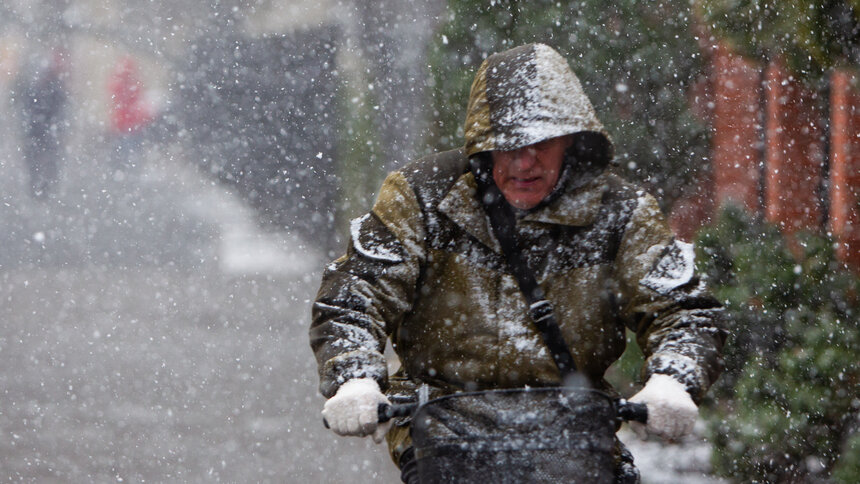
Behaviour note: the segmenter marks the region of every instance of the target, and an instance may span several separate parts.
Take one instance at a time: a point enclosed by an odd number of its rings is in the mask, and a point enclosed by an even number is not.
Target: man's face
[[[572,136],[563,136],[550,139],[518,149],[510,151],[504,151],[496,150],[491,152],[493,163],[493,179],[508,202],[513,206],[519,209],[531,209],[552,192],[559,178],[565,150],[572,144]]]

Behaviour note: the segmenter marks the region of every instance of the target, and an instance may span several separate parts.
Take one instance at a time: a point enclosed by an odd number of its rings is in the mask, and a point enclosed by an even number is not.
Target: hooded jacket
[[[646,358],[644,377],[656,372],[671,375],[683,383],[697,403],[721,369],[720,353],[725,335],[719,319],[721,309],[695,274],[692,245],[675,240],[654,198],[610,171],[611,142],[565,58],[545,45],[531,44],[490,56],[481,66],[473,83],[466,120],[464,148],[428,156],[388,175],[371,212],[351,222],[351,241],[346,254],[327,266],[312,312],[311,345],[319,365],[321,394],[330,398],[342,383],[352,378],[373,377],[383,389],[390,387],[384,349],[389,336],[402,367],[389,392],[396,393],[407,383],[426,383],[437,392],[558,385],[560,372],[528,315],[526,302],[505,261],[476,193],[478,183],[469,161],[482,159],[489,150],[510,150],[569,133],[577,140],[567,153],[564,181],[551,199],[518,217],[516,230],[528,262],[556,312],[556,317],[579,370],[598,388],[609,390],[602,376],[625,349],[625,328],[633,329]]]

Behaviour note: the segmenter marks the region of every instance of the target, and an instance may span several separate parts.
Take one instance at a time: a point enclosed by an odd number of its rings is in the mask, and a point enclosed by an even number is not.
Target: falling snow
[[[708,285],[726,309],[731,336],[724,351],[727,368],[703,404],[693,435],[673,444],[638,438],[624,426],[619,436],[632,449],[645,483],[800,482],[856,482],[860,477],[860,408],[850,386],[860,378],[856,357],[860,343],[857,271],[860,221],[856,161],[858,92],[860,14],[856,1],[738,2],[723,0],[482,2],[467,0],[149,0],[8,0],[0,5],[0,295],[0,477],[11,482],[395,482],[399,476],[384,447],[359,439],[337,438],[321,425],[318,369],[307,343],[310,309],[326,263],[348,249],[393,268],[406,257],[368,213],[385,175],[424,155],[463,146],[469,82],[486,56],[525,43],[539,43],[535,63],[498,82],[528,86],[501,115],[530,128],[495,139],[499,147],[516,146],[581,129],[608,132],[615,150],[614,171],[648,189],[638,194],[634,217],[661,216],[678,233],[675,239],[649,241],[636,283],[661,296],[678,292],[702,298]],[[501,307],[463,295],[441,303],[481,305],[510,351],[546,356],[542,342],[512,315],[523,308]],[[672,373],[692,387],[708,379],[692,359],[681,354],[656,361],[652,371]],[[641,356],[631,350],[606,376],[625,396],[637,390]],[[377,328],[338,324],[351,348],[375,349]],[[582,218],[596,199],[576,200],[562,210],[567,218]],[[410,254],[418,254],[423,235],[401,226]],[[578,261],[588,273],[588,261],[607,247],[586,247]],[[356,307],[371,307],[372,292],[365,288],[352,300]],[[398,363],[389,346],[386,356],[393,371]],[[443,222],[434,213],[425,222],[434,228]],[[501,289],[517,291],[512,277]],[[567,82],[567,68],[582,82]],[[629,236],[649,240],[646,231]]]

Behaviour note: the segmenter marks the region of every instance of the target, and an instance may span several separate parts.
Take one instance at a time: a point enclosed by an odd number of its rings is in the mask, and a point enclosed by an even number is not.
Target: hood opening
[[[608,166],[612,160],[612,144],[602,133],[587,131],[572,133],[573,143],[564,154],[562,173],[556,186],[550,194],[540,203],[528,211],[536,210],[549,203],[568,189],[574,189],[584,185],[602,173]],[[491,150],[473,154],[469,159],[469,168],[476,180],[478,187],[478,192],[482,198],[501,196],[501,191],[488,189],[496,184],[493,178],[493,164]],[[493,199],[482,199],[484,205],[495,203]]]
[[[597,168],[601,171],[609,165],[612,161],[613,151],[611,143],[604,134],[596,132],[586,131],[573,133],[573,142],[570,148],[566,151],[566,156],[577,171],[592,171]]]

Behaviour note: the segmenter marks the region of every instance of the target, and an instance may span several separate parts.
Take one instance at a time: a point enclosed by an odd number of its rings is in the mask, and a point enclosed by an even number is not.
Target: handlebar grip
[[[381,423],[387,422],[393,418],[399,417],[410,416],[414,412],[418,405],[417,403],[401,404],[392,404],[381,402],[378,406],[378,422]],[[323,424],[326,429],[331,428],[325,418],[323,419]]]
[[[618,410],[617,410],[619,417],[626,421],[636,421],[644,424],[647,423],[648,415],[648,410],[646,404],[640,403],[629,402],[625,400],[620,400],[618,406]]]
[[[383,423],[397,417],[403,417],[412,415],[417,407],[418,403],[396,404],[380,403],[378,407],[378,422]]]

